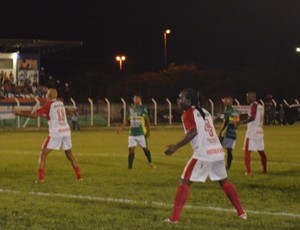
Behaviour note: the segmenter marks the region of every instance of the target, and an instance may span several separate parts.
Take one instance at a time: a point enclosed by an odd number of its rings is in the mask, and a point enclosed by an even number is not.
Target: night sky
[[[124,0],[73,1],[69,0],[53,1],[1,1],[0,22],[0,38],[84,41],[84,47],[74,49],[72,54],[74,58],[97,61],[104,69],[115,63],[115,55],[124,54],[127,58],[125,65],[144,69],[146,71],[156,71],[164,64],[163,31],[169,27],[172,32],[167,38],[168,61],[183,64],[193,63],[199,66],[218,66],[235,69],[257,60],[268,62],[277,59],[288,61],[291,56],[295,55],[295,47],[300,45],[300,0],[294,0],[179,0],[150,0]],[[64,53],[56,53],[57,56],[64,56]]]

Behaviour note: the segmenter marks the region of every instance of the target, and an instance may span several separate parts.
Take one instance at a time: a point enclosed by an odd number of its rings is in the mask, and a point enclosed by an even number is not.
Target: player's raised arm
[[[36,112],[34,111],[35,112],[26,111],[16,110],[15,113],[16,115],[26,117],[33,118],[37,118],[38,116]]]

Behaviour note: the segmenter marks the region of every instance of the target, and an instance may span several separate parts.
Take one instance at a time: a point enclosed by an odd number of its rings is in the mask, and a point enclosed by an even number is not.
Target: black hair
[[[192,88],[184,88],[186,89],[181,90],[186,92],[186,98],[190,99],[191,103],[191,106],[195,106],[195,107],[200,113],[203,119],[205,120],[205,115],[204,111],[203,111],[201,106],[203,98],[201,93]]]

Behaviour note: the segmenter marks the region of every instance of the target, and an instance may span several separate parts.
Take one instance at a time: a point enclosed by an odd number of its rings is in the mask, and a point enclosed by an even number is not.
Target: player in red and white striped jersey
[[[224,150],[216,133],[211,115],[204,109],[200,107],[197,92],[193,89],[188,88],[182,90],[177,100],[179,108],[183,110],[182,121],[185,133],[185,137],[176,144],[169,145],[165,152],[167,155],[171,155],[184,145],[191,143],[193,154],[186,166],[181,176],[181,180],[178,188],[173,207],[173,212],[171,216],[165,220],[166,222],[175,223],[179,222],[180,214],[187,200],[189,192],[189,186],[194,182],[205,182],[208,176],[213,181],[217,181],[237,211],[238,216],[243,219],[247,219],[247,216],[243,208],[242,208],[238,194],[234,186],[227,178],[227,174],[224,159]]]
[[[257,151],[259,154],[261,159],[262,171],[263,174],[267,173],[267,158],[264,149],[264,133],[263,129],[264,113],[264,107],[256,101],[256,92],[251,91],[246,94],[247,99],[247,103],[251,105],[248,114],[248,118],[239,122],[239,124],[247,124],[247,129],[244,142],[244,159],[246,171],[246,175],[251,175],[251,157],[250,155],[252,151]]]
[[[75,172],[78,181],[82,181],[82,179],[78,163],[77,162],[73,155],[72,150],[71,134],[69,125],[67,119],[65,107],[62,101],[57,100],[57,89],[50,88],[46,94],[47,100],[43,107],[37,110],[32,113],[23,111],[16,111],[16,114],[20,116],[35,118],[43,116],[47,119],[49,130],[49,136],[45,140],[42,146],[41,151],[39,155],[38,168],[38,174],[37,183],[41,183],[44,182],[44,178],[46,158],[49,153],[53,150],[59,150],[61,147],[65,152],[66,156],[70,162]]]

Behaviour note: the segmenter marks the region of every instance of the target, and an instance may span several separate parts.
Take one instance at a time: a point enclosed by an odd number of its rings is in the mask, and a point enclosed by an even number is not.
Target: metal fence
[[[111,102],[106,98],[103,100],[93,101],[92,99],[88,99],[86,103],[77,103],[71,98],[70,102],[65,102],[67,110],[73,110],[75,107],[79,113],[78,119],[81,126],[94,127],[108,127],[125,123],[127,109],[131,102],[127,102],[122,98],[120,98],[120,102]],[[13,128],[40,127],[47,126],[46,120],[42,118],[32,119],[16,116],[14,115],[14,111],[17,109],[32,111],[36,110],[45,103],[45,98],[35,98],[25,99],[11,98],[8,100],[0,100],[0,127],[15,127]],[[181,113],[178,109],[177,102],[171,102],[167,97],[165,102],[156,102],[153,97],[151,102],[144,105],[148,107],[150,120],[153,125],[171,125],[180,123],[180,119]],[[281,111],[277,109],[281,107],[286,108],[285,114],[289,114],[287,111],[296,108],[296,112],[293,116],[293,121],[300,120],[300,105],[297,99],[294,104],[288,104],[286,100],[281,103],[272,102],[272,106],[264,101],[260,100],[260,103],[264,105],[266,110],[265,115],[266,118],[265,123],[277,123],[284,122],[284,118],[280,118]],[[214,102],[210,99],[204,102],[203,107],[207,109],[212,115],[215,121],[222,121],[224,109],[223,103],[221,99]],[[245,106],[240,105],[239,101],[235,98],[235,105],[245,109]],[[274,116],[270,118],[270,112],[274,113]],[[70,115],[67,119],[71,120]],[[289,123],[293,122],[285,121]]]

